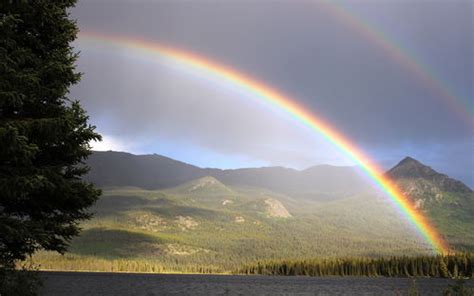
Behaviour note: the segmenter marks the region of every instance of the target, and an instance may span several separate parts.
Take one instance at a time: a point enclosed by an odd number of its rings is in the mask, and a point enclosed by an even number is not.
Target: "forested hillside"
[[[94,208],[94,219],[82,224],[82,235],[73,241],[68,254],[62,257],[54,254],[40,253],[34,258],[44,269],[59,269],[153,271],[228,272],[260,260],[298,260],[316,258],[354,257],[377,258],[382,256],[423,255],[433,254],[431,248],[387,200],[385,196],[366,184],[355,190],[328,190],[334,185],[319,186],[332,180],[344,184],[345,180],[364,180],[351,168],[320,166],[302,172],[281,168],[246,169],[229,171],[202,169],[159,156],[134,156],[127,154],[105,152],[95,155],[92,178],[99,178],[102,183],[116,186],[105,186],[103,195]],[[468,252],[474,250],[473,223],[471,219],[474,207],[472,192],[442,191],[441,196],[433,197],[429,194],[413,197],[421,200],[420,206],[446,237],[455,250]],[[296,193],[272,190],[263,185],[271,180],[286,180],[282,177],[301,176],[301,186],[307,188]],[[426,183],[422,177],[405,176],[395,179],[404,191],[412,187],[405,187],[405,182]],[[413,163],[404,161],[391,171],[406,171],[405,165]],[[106,179],[100,177],[103,172],[111,172]],[[291,189],[289,180],[284,188]],[[137,186],[140,181],[145,182],[142,187]],[[209,171],[221,177],[210,176]],[[155,186],[161,189],[146,189]],[[117,161],[117,157],[126,159]],[[422,193],[425,187],[419,187]],[[143,178],[144,172],[149,175]]]
[[[73,241],[69,252],[63,257],[52,254],[41,253],[36,258],[43,268],[62,269],[78,268],[108,270],[110,261],[122,262],[118,265],[140,268],[154,264],[163,270],[174,271],[196,271],[197,267],[220,272],[234,270],[243,264],[262,259],[275,259],[347,256],[373,256],[410,253],[415,254],[429,254],[429,248],[382,198],[369,195],[354,195],[332,201],[317,202],[296,200],[288,196],[263,189],[230,187],[211,177],[204,177],[167,190],[147,190],[136,188],[108,188],[94,209],[95,215],[94,219],[84,224],[81,236]]]

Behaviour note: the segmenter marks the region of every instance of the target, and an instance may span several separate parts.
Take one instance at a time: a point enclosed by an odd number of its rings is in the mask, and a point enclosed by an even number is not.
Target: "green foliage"
[[[0,1],[0,204],[0,266],[12,267],[14,261],[22,259],[40,249],[63,252],[71,238],[79,233],[78,221],[91,217],[87,211],[101,192],[79,178],[88,171],[82,163],[90,153],[89,141],[101,139],[94,131],[95,127],[88,124],[88,117],[77,101],[70,101],[67,97],[69,87],[79,81],[80,75],[73,69],[77,57],[69,43],[76,38],[77,28],[75,23],[69,19],[68,10],[76,2],[72,0],[54,1],[40,0],[36,1]]]
[[[0,270],[0,295],[5,296],[32,296],[37,295],[38,291],[42,287],[42,283],[37,272],[32,269],[31,267],[27,268],[23,268],[19,270],[5,268],[1,267]]]
[[[282,275],[333,276],[367,276],[404,277],[453,277],[454,270],[457,270],[458,276],[462,278],[472,278],[474,259],[474,254],[454,254],[456,255],[436,256],[399,257],[381,258],[346,258],[324,259],[271,261],[259,262],[245,266],[237,270],[236,273],[245,274]]]

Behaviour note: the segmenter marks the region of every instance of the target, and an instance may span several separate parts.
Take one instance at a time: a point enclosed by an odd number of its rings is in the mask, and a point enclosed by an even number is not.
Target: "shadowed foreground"
[[[253,276],[201,275],[142,274],[98,273],[48,272],[43,272],[42,276],[45,280],[45,285],[41,294],[54,296],[63,295],[71,296],[82,295],[144,295],[148,296],[157,295],[407,295],[412,283],[411,279],[405,278],[371,278],[349,277],[326,277],[322,278],[314,277]],[[421,278],[416,280],[418,291],[423,295],[442,295],[442,291],[454,281],[446,279],[437,279]],[[473,280],[467,282],[467,286],[474,286]]]

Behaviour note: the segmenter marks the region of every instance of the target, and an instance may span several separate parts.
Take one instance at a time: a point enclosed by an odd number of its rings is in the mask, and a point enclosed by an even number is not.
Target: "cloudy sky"
[[[236,70],[290,96],[307,110],[324,119],[382,166],[388,169],[407,154],[474,187],[473,63],[473,1],[410,0],[390,1],[360,0],[333,2],[315,1],[263,1],[249,0],[227,1],[130,1],[82,0],[71,12],[81,31],[154,42],[185,50]],[[276,165],[303,168],[318,164],[351,165],[352,161],[318,134],[304,127],[288,114],[266,104],[228,83],[211,81],[183,67],[165,65],[126,47],[117,47],[101,41],[90,42],[79,37],[74,46],[80,53],[77,69],[84,73],[81,83],[72,89],[71,97],[81,101],[104,138],[102,143],[95,144],[95,149],[128,151],[137,154],[157,153],[200,166],[227,168]]]

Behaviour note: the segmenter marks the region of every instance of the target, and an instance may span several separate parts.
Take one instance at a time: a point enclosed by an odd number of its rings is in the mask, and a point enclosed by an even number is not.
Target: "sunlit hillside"
[[[169,188],[150,190],[134,187],[105,187],[103,195],[93,209],[94,218],[82,225],[84,230],[79,237],[73,240],[69,253],[63,256],[45,253],[35,255],[35,261],[45,269],[124,270],[155,271],[205,271],[222,272],[234,270],[243,264],[254,262],[258,260],[316,258],[353,256],[372,257],[398,255],[432,254],[432,249],[392,205],[383,194],[370,187],[361,190],[357,193],[318,193],[315,188],[310,195],[278,193],[262,187],[227,185],[212,176],[206,176]],[[469,218],[473,211],[474,198],[472,192],[461,195],[454,193],[445,193],[446,197],[431,201],[427,199],[423,209],[433,220],[458,250],[472,250],[474,239],[470,231],[473,222]]]

